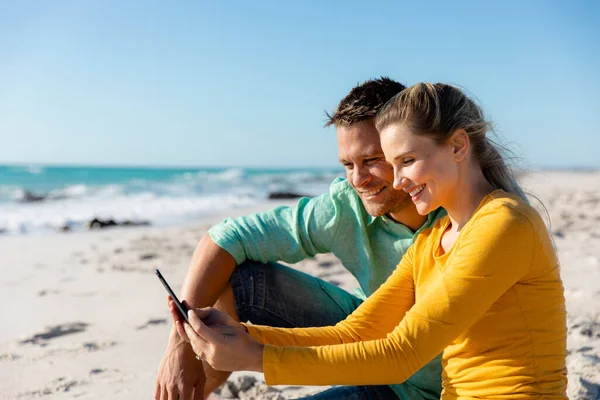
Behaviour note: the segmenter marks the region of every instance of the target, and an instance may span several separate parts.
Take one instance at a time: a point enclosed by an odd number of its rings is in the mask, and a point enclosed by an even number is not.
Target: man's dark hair
[[[325,127],[333,125],[340,126],[349,126],[366,120],[373,119],[385,103],[407,87],[387,77],[381,77],[378,79],[369,80],[353,88],[347,96],[342,99],[332,116],[326,111],[327,120]]]

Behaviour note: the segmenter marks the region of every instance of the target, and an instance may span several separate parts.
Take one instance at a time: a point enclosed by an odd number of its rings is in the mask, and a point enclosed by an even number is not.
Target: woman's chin
[[[419,201],[416,205],[416,209],[419,214],[424,216],[429,214],[429,213],[433,211],[433,208],[427,203]]]

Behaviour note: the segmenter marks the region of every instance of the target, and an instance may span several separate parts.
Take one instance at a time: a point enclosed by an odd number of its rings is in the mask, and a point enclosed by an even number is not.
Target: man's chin
[[[390,207],[386,207],[386,204],[374,203],[368,202],[363,200],[363,204],[368,214],[374,217],[380,217],[388,213]]]
[[[393,201],[379,202],[372,202],[366,201],[362,199],[363,204],[368,214],[374,217],[380,217],[389,214],[402,211],[408,207],[416,207],[412,201],[409,196],[402,196],[404,197],[394,198]]]

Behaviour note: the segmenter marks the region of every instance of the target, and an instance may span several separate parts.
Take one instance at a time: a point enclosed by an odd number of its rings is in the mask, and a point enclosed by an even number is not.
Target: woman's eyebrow
[[[392,161],[395,161],[407,155],[408,154],[415,152],[415,150],[408,150],[410,151],[406,151],[394,157]]]

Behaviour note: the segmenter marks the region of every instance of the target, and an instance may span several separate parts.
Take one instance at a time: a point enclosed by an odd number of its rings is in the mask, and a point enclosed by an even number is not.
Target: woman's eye
[[[413,161],[414,163],[414,158],[407,158],[409,159],[405,159],[402,161],[402,165],[407,166],[405,165],[410,165]]]

